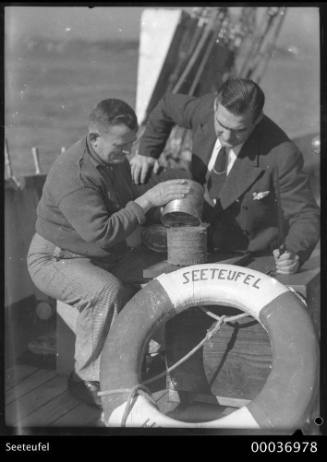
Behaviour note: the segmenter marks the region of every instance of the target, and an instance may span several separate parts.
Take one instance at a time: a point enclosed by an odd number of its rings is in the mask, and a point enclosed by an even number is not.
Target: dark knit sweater
[[[56,159],[49,172],[44,186],[42,196],[37,211],[36,231],[43,237],[63,249],[86,256],[103,258],[121,252],[126,245],[125,238],[136,229],[137,225],[143,223],[145,216],[142,208],[132,200],[136,197],[133,186],[130,169],[129,162],[110,166],[105,164],[96,156],[89,143],[87,137],[84,137]]]

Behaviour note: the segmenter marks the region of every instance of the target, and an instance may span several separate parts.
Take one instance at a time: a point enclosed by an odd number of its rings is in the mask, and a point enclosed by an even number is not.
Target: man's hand
[[[290,251],[286,251],[281,254],[279,249],[275,249],[274,251],[273,249],[273,255],[275,260],[276,268],[276,272],[280,274],[293,274],[297,272],[299,268],[300,264],[299,260],[299,256]]]
[[[135,202],[142,207],[146,213],[150,208],[155,207],[162,206],[173,200],[178,199],[182,199],[191,191],[191,187],[189,183],[186,179],[175,179],[162,182],[154,186],[141,196],[135,199]]]
[[[151,168],[155,174],[158,172],[160,166],[158,160],[151,157],[148,157],[137,154],[135,154],[130,161],[132,178],[135,184],[144,184],[147,175]]]

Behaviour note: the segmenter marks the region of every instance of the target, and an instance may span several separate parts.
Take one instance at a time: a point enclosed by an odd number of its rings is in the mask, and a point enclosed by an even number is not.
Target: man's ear
[[[219,104],[218,97],[219,96],[217,96],[214,101],[214,112],[217,112]]]
[[[257,118],[254,124],[254,126],[258,125],[261,121],[263,118],[263,113],[261,112],[259,116]]]
[[[99,134],[94,132],[90,132],[89,135],[89,139],[92,144],[94,144],[94,142],[98,139],[99,135]]]

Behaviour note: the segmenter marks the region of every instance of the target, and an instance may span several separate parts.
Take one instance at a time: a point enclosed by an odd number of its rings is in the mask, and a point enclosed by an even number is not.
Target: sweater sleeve
[[[301,264],[308,259],[319,239],[320,221],[320,212],[310,188],[307,175],[303,171],[303,158],[301,154],[294,145],[287,151],[278,156],[279,194],[279,198],[284,217],[289,225],[288,233],[285,238],[285,248],[299,255]]]
[[[162,99],[151,113],[147,122],[145,130],[140,141],[138,153],[145,156],[158,158],[164,149],[172,128],[176,125],[183,127],[187,129],[192,129],[195,123],[198,112],[198,108],[201,103],[201,99],[180,94],[169,94]]]
[[[107,208],[100,194],[95,188],[89,187],[81,187],[62,197],[58,206],[61,211],[67,220],[84,241],[95,243],[104,249],[109,248],[122,241],[135,230],[138,225],[143,223],[145,219],[145,215],[143,209],[133,201],[129,201],[124,208],[110,213]]]

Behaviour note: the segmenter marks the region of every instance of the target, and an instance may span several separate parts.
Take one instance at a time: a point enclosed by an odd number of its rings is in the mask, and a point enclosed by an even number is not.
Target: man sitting
[[[98,396],[100,356],[106,336],[117,314],[134,293],[134,289],[123,284],[114,274],[115,266],[126,250],[126,238],[141,224],[145,221],[147,212],[152,208],[161,206],[172,200],[184,197],[191,189],[184,179],[175,179],[161,182],[152,187],[148,186],[138,193],[132,181],[130,166],[127,157],[136,138],[137,120],[133,109],[123,101],[116,99],[107,99],[99,103],[91,113],[89,119],[88,134],[55,160],[48,174],[37,210],[36,232],[30,245],[27,259],[30,276],[37,287],[47,295],[70,305],[78,311],[75,350],[75,370],[69,380],[69,388],[76,397],[96,406],[101,406]]]

